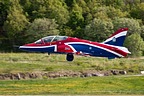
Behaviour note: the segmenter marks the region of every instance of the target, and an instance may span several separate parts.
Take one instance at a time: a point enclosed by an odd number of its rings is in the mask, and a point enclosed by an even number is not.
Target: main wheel
[[[68,53],[66,57],[66,60],[69,61],[73,61],[74,57],[73,54],[69,53]]]

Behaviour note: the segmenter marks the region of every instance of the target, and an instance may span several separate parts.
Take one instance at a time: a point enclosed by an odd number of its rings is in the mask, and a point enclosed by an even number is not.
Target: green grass
[[[144,85],[143,80],[144,82],[144,76],[136,77],[138,76],[132,77],[124,77],[111,76],[107,77],[98,77],[80,78],[60,78],[56,79],[40,80],[29,80],[11,81],[1,81],[0,86],[0,95],[37,95],[60,94],[66,95],[71,94],[71,95],[78,94],[78,95],[85,94],[85,95],[89,94],[90,95],[107,94],[113,95],[117,94],[121,95],[121,94],[125,95],[132,94],[144,94]]]
[[[4,80],[6,81],[1,80],[0,83],[0,95],[36,95],[59,94],[66,95],[70,94],[74,95],[79,94],[89,95],[104,94],[108,94],[112,95],[114,94],[118,95],[130,94],[128,95],[134,94],[139,95],[139,94],[143,95],[144,93],[144,76],[128,76],[122,75],[124,76],[117,76],[99,77],[95,77],[81,78],[77,77],[73,78],[64,78],[50,79],[46,79],[24,80]],[[125,58],[108,60],[107,58],[86,57],[76,56],[75,55],[75,60],[72,62],[67,62],[65,59],[65,55],[57,54],[59,55],[53,54],[49,56],[47,54],[39,53],[0,53],[0,74],[7,73],[29,72],[57,71],[66,70],[78,71],[89,70],[95,70],[102,71],[115,69],[120,70],[125,70],[130,74],[139,74],[141,70],[144,70],[144,59],[143,57],[139,58]]]
[[[86,57],[79,56],[75,56],[75,58],[73,62],[69,62],[65,60],[65,55],[57,54],[51,54],[49,57],[47,54],[39,53],[0,53],[0,73],[10,73],[25,72],[44,71],[53,71],[70,70],[74,71],[93,70],[99,70],[97,71],[106,70],[110,70],[114,69],[121,70],[125,70],[130,74],[135,74],[140,73],[141,70],[144,70],[144,59],[143,57],[139,58],[124,58],[108,60],[107,58]]]

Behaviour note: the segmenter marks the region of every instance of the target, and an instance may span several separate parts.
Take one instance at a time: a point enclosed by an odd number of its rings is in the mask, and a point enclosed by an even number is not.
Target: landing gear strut
[[[68,53],[66,57],[66,60],[69,61],[73,61],[74,57],[72,53]]]

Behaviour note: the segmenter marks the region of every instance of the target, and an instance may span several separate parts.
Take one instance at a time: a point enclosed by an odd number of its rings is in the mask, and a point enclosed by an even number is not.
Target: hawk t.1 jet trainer
[[[108,39],[103,42],[100,43],[87,40],[77,38],[73,37],[63,36],[48,36],[40,39],[33,43],[27,44],[24,45],[19,47],[19,49],[27,51],[39,52],[56,53],[63,53],[67,54],[66,59],[68,61],[73,61],[74,57],[74,54],[81,55],[86,55],[100,57],[106,57],[110,59],[117,58],[126,57],[128,53],[129,55],[130,53],[126,47],[123,47],[123,45],[128,29],[129,28],[121,28],[111,35]]]

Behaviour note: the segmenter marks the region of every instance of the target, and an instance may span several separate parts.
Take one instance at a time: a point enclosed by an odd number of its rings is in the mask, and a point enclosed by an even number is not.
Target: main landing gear
[[[66,60],[69,61],[73,61],[74,57],[72,53],[68,53],[66,57]]]

